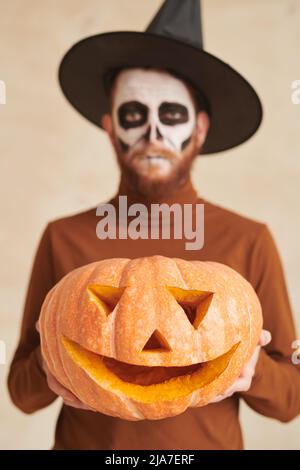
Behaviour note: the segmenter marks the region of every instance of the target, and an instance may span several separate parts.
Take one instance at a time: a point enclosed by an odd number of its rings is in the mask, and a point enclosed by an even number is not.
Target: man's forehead
[[[160,101],[161,99],[168,100],[184,101],[188,104],[192,104],[192,98],[189,90],[186,84],[181,80],[166,71],[153,69],[134,68],[121,71],[117,77],[115,85],[115,98],[117,102],[116,104],[129,99],[134,99],[147,102],[149,100],[156,100]]]

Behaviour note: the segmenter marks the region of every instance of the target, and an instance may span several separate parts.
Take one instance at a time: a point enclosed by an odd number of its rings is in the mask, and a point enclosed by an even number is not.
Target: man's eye
[[[124,117],[127,122],[132,123],[137,122],[135,121],[139,121],[143,118],[142,117],[141,113],[137,112],[127,112]]]
[[[163,102],[159,108],[159,117],[161,122],[166,125],[175,125],[184,123],[188,121],[189,115],[187,107],[179,103]]]
[[[144,125],[147,121],[148,113],[148,107],[142,103],[134,101],[124,103],[119,107],[118,112],[118,117],[120,126],[124,128],[125,130],[137,127]]]
[[[164,113],[162,117],[164,119],[176,120],[180,120],[182,118],[182,114],[179,112],[167,112],[169,113]]]

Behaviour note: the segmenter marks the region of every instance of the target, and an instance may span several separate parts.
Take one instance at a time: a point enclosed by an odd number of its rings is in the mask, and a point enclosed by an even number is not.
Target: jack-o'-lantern
[[[242,276],[227,266],[213,262],[188,261],[160,256],[154,256],[136,259],[109,259],[93,263],[70,272],[48,293],[41,311],[40,326],[42,354],[50,371],[64,387],[70,390],[83,402],[97,411],[129,420],[158,419],[176,415],[190,407],[203,406],[222,393],[236,380],[253,353],[258,340],[262,325],[261,307],[254,290]]]

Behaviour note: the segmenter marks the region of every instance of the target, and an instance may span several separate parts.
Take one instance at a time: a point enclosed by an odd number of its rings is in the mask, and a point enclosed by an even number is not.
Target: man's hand
[[[46,375],[48,385],[51,390],[56,394],[61,397],[62,397],[63,401],[67,406],[71,406],[75,408],[87,410],[92,411],[96,411],[89,407],[82,402],[70,391],[60,384],[49,370],[45,362],[42,357],[41,367],[44,371]],[[37,321],[36,326],[37,331],[39,332],[39,326]]]
[[[239,392],[247,391],[250,389],[256,366],[260,350],[264,346],[271,342],[271,333],[266,330],[262,330],[261,333],[258,344],[250,360],[243,370],[241,375],[229,389],[225,393],[214,398],[210,403],[215,403],[220,401],[233,395],[234,393]]]
[[[82,402],[71,392],[59,383],[50,371],[44,361],[43,362],[42,366],[47,378],[47,382],[50,389],[57,395],[62,397],[63,401],[67,406],[71,406],[75,408],[87,410],[92,411],[96,411],[89,407]]]

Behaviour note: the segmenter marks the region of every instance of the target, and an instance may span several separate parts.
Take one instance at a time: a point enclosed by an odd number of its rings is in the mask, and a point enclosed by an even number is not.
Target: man
[[[81,113],[108,133],[116,153],[121,172],[118,194],[109,202],[118,208],[120,195],[126,195],[130,204],[140,202],[148,207],[152,203],[205,204],[205,243],[202,250],[186,251],[184,240],[98,239],[95,230],[98,220],[95,209],[49,223],[44,232],[35,259],[26,301],[20,341],[11,366],[8,382],[12,400],[24,412],[31,413],[48,405],[61,395],[64,402],[56,427],[54,449],[241,449],[243,445],[238,416],[239,399],[243,398],[254,410],[286,422],[300,413],[300,370],[291,363],[291,343],[296,338],[281,264],[274,242],[266,226],[216,206],[198,197],[191,183],[191,165],[199,153],[212,153],[240,144],[254,133],[261,121],[261,109],[258,97],[250,85],[230,67],[203,51],[199,34],[199,5],[197,1],[168,0],[149,26],[147,33],[116,33],[88,38],[72,48],[63,60],[60,71],[60,81],[67,98]],[[101,259],[119,257],[131,258],[157,254],[179,258],[217,261],[233,267],[251,282],[261,301],[264,319],[264,328],[256,351],[237,382],[224,394],[205,407],[190,409],[179,416],[162,420],[131,422],[100,414],[88,409],[69,391],[63,388],[48,371],[42,359],[36,327],[42,303],[48,291],[71,269]]]

